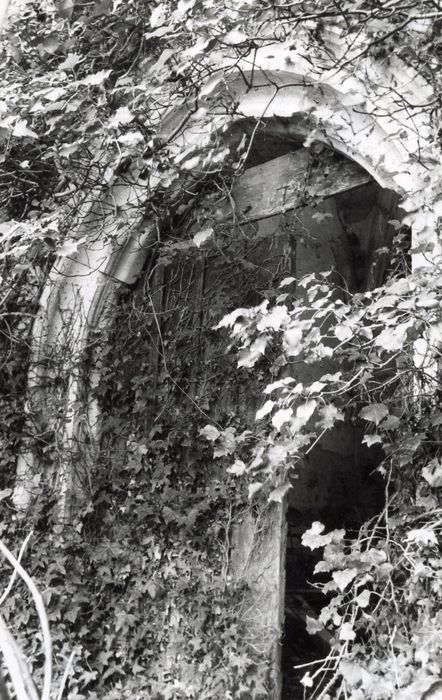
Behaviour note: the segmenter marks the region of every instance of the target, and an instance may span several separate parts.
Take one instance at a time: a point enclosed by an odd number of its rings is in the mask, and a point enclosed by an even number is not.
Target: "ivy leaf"
[[[87,76],[78,82],[83,85],[90,86],[94,86],[102,84],[109,76],[112,72],[111,68],[106,70],[102,70],[95,73],[87,75]]]
[[[394,294],[398,296],[404,296],[408,294],[413,289],[410,281],[405,278],[403,278],[394,282],[387,287],[387,291],[391,294]]]
[[[214,231],[213,228],[209,227],[202,230],[193,236],[193,241],[194,243],[198,248],[213,235]]]
[[[319,381],[315,381],[308,387],[306,387],[306,392],[307,390],[309,394],[320,394],[326,385],[325,386],[324,382]]]
[[[291,482],[287,482],[279,486],[270,492],[268,499],[269,501],[282,503],[285,496],[292,486]]]
[[[400,419],[396,416],[392,415],[388,415],[386,419],[383,420],[382,427],[383,430],[392,430],[397,428],[400,424]]]
[[[66,71],[71,70],[82,61],[82,56],[78,54],[72,53],[68,53],[68,54],[64,61],[58,65],[58,69]]]
[[[78,247],[83,242],[79,240],[71,240],[67,239],[60,247],[57,252],[59,256],[66,257],[70,257],[78,251]]]
[[[37,47],[39,50],[39,52],[45,52],[52,55],[56,53],[60,47],[60,39],[58,33],[54,32],[46,36],[43,40]]]
[[[332,576],[339,589],[343,592],[347,586],[356,576],[358,572],[356,568],[351,568],[333,572]]]
[[[353,629],[353,627],[351,623],[347,622],[341,626],[339,633],[339,639],[342,641],[352,641],[355,639],[356,635]]]
[[[234,326],[234,325],[240,317],[248,318],[252,310],[244,308],[238,308],[230,313],[225,315],[214,328],[214,330],[218,330],[222,328],[226,328]]]
[[[62,98],[65,97],[67,92],[65,87],[57,86],[59,87],[54,87],[46,88],[42,90],[37,93],[40,97],[46,101],[56,102]],[[34,109],[30,110],[34,112]]]
[[[182,165],[181,163],[181,168],[185,170],[191,170],[195,168],[199,165],[200,161],[200,157],[201,156],[197,155],[195,156],[187,159],[183,161]]]
[[[289,320],[289,316],[287,312],[287,307],[283,305],[276,306],[258,322],[257,329],[260,331],[270,328],[276,331],[280,329],[283,324]]]
[[[220,457],[229,455],[233,453],[236,447],[235,428],[227,428],[222,432],[220,434],[220,438],[219,443],[214,450],[214,457]]]
[[[78,680],[85,685],[87,685],[92,681],[93,681],[97,678],[98,672],[96,671],[89,671],[86,669],[80,675]],[[105,677],[104,675],[103,678]]]
[[[432,488],[438,488],[442,487],[442,462],[437,459],[432,459],[422,470],[422,476]]]
[[[314,683],[312,678],[308,672],[304,674],[304,675],[300,681],[300,683],[306,688],[312,688]]]
[[[344,342],[353,336],[353,330],[346,324],[337,324],[334,329],[334,333],[340,342]]]
[[[156,7],[154,8],[151,14],[149,22],[151,27],[154,28],[159,26],[165,23],[167,15],[167,9],[165,3],[161,3]]]
[[[242,476],[246,471],[246,464],[241,460],[237,459],[233,464],[233,465],[227,468],[227,472],[236,476]]]
[[[333,427],[336,421],[344,421],[345,419],[344,414],[333,404],[328,404],[319,410],[320,419],[317,424],[320,428],[325,430]]]
[[[439,301],[437,298],[435,293],[431,294],[427,293],[426,294],[422,294],[417,297],[416,302],[416,306],[419,308],[430,309],[439,307]]]
[[[209,424],[204,427],[204,428],[200,429],[199,434],[201,436],[212,442],[213,442],[219,438],[221,434],[219,430],[213,426]]]
[[[287,386],[287,385],[295,382],[295,379],[291,377],[286,377],[281,379],[266,386],[263,393],[265,394],[269,394],[276,390]],[[300,386],[302,391],[302,383]]]
[[[349,685],[353,687],[357,685],[361,680],[361,670],[360,666],[356,663],[346,660],[342,660],[339,665],[339,670],[345,680]]]
[[[74,7],[74,0],[61,0],[57,10],[59,15],[61,18],[70,20],[73,13]]]
[[[130,123],[134,120],[134,116],[126,105],[122,107],[118,108],[112,118],[110,119],[109,124],[112,127],[118,127],[121,123],[121,125],[125,125]]]
[[[380,435],[374,434],[365,434],[362,443],[367,445],[369,447],[373,445],[373,444],[382,443],[382,439]]]
[[[146,585],[146,589],[151,599],[153,600],[155,599],[157,594],[157,590],[156,586],[153,581],[149,581]]]
[[[226,34],[222,38],[222,42],[231,45],[237,45],[247,41],[248,38],[247,35],[240,31],[236,30],[232,30]]]
[[[282,426],[286,423],[291,421],[293,414],[291,407],[286,409],[281,409],[276,412],[272,418],[272,423],[275,428],[280,431]]]
[[[250,499],[262,488],[263,484],[264,483],[258,482],[254,482],[248,486],[248,498]]]
[[[302,340],[303,336],[303,332],[302,328],[297,327],[293,327],[286,330],[283,335],[283,346],[285,351],[288,356],[292,356],[301,354],[303,347]]]
[[[203,639],[200,637],[195,637],[189,640],[189,644],[191,647],[193,652],[195,653],[200,650],[203,646]],[[140,667],[140,671],[145,670]]]
[[[332,539],[331,534],[325,535],[320,534],[325,530],[325,525],[318,521],[315,521],[307,531],[303,534],[301,539],[302,545],[307,547],[312,550],[316,549],[330,543]]]
[[[144,38],[147,39],[155,38],[159,38],[171,32],[170,28],[166,26],[162,26],[160,27],[159,27],[153,31],[144,33]]]
[[[179,21],[183,20],[190,11],[194,7],[196,0],[179,0],[177,7],[172,16],[175,20]]]
[[[275,405],[275,401],[267,400],[261,408],[257,411],[256,416],[256,421],[260,420],[264,417],[269,414]]]
[[[266,335],[260,335],[251,345],[249,349],[243,350],[239,352],[238,367],[244,367],[249,368],[254,366],[258,360],[264,353],[267,345],[268,339]]]
[[[387,416],[389,412],[388,407],[384,404],[374,403],[365,407],[359,412],[359,416],[365,420],[373,422],[377,425]]]
[[[63,144],[60,148],[60,155],[67,158],[77,151],[79,147],[79,142],[75,142],[71,144]]]
[[[134,131],[129,131],[128,133],[120,135],[118,138],[118,142],[125,146],[130,147],[134,147],[144,142],[144,137],[138,129]]]
[[[387,328],[378,335],[375,339],[375,345],[389,352],[396,352],[402,349],[407,339],[407,332],[412,324],[409,320],[408,322],[396,325],[396,326]]]
[[[12,133],[13,136],[18,137],[38,138],[38,134],[27,126],[27,120],[19,119],[15,124]]]
[[[300,421],[301,425],[305,425],[313,414],[317,406],[317,400],[311,399],[299,405],[296,410],[296,418]]]
[[[370,601],[370,591],[366,589],[364,589],[355,599],[356,603],[360,606],[358,607],[364,608],[368,606]]]
[[[323,630],[324,626],[321,621],[313,617],[306,615],[306,629],[309,635],[314,635]]]
[[[435,532],[432,528],[417,528],[419,529],[414,529],[407,533],[407,541],[411,543],[419,544],[424,546],[433,544],[434,545],[438,545],[438,540],[437,536]]]
[[[279,287],[282,288],[291,284],[294,282],[296,282],[296,278],[292,277],[286,277],[280,282]]]
[[[401,466],[409,463],[413,458],[414,453],[418,450],[422,443],[424,436],[420,433],[415,434],[417,435],[402,440],[398,447],[396,454],[397,457]]]
[[[79,606],[73,606],[68,608],[64,614],[64,618],[68,620],[72,623],[73,623],[77,620],[78,614],[80,610]]]

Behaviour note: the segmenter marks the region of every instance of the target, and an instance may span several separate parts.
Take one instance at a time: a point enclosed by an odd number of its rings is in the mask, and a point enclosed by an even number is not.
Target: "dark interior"
[[[282,700],[294,700],[304,698],[304,690],[299,681],[305,672],[318,666],[295,669],[294,666],[314,662],[326,656],[329,650],[326,632],[319,635],[311,635],[306,632],[305,616],[316,617],[327,602],[326,597],[312,583],[327,580],[327,575],[321,577],[313,575],[314,567],[321,557],[322,549],[312,551],[301,544],[301,537],[314,521],[321,521],[326,527],[326,531],[337,528],[344,528],[349,538],[354,537],[363,523],[380,512],[385,502],[384,481],[375,470],[382,460],[383,454],[381,449],[374,447],[369,448],[361,443],[363,433],[353,426],[345,423],[328,432],[302,465],[290,491],[287,512],[286,578],[285,597],[285,618],[282,645]]]

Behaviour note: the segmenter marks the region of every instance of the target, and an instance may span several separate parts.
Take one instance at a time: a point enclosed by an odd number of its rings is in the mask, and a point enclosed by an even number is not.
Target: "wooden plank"
[[[242,620],[244,627],[244,638],[247,644],[262,656],[263,664],[267,660],[270,673],[271,686],[268,696],[269,700],[279,700],[281,696],[281,639],[284,616],[285,564],[287,528],[285,503],[272,503],[270,507],[258,514],[250,507],[234,525],[232,530],[230,572],[235,581],[248,584]]]
[[[242,221],[252,221],[288,211],[306,203],[306,196],[328,197],[344,191],[371,182],[371,177],[361,167],[352,161],[335,158],[328,158],[314,167],[310,167],[310,153],[305,147],[246,170],[233,189],[233,197],[235,204],[235,216]]]

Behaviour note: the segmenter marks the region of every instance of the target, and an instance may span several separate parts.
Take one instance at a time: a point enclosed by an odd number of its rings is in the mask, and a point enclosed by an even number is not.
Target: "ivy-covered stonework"
[[[330,654],[299,670],[306,696],[313,700],[415,700],[442,675],[441,598],[442,481],[440,387],[442,280],[438,219],[442,211],[440,157],[441,33],[442,11],[435,0],[329,0],[214,2],[210,0],[44,2],[11,4],[0,60],[0,250],[2,293],[0,297],[0,506],[2,539],[15,553],[33,529],[22,561],[44,595],[54,644],[54,698],[71,651],[76,651],[65,694],[70,698],[215,698],[267,698],[272,691],[266,634],[260,647],[253,642],[249,581],[234,570],[234,541],[244,513],[259,523],[290,496],[307,456],[336,423],[353,424],[382,456],[377,473],[384,486],[384,509],[355,534],[310,523],[302,542],[316,554],[317,582],[326,599],[318,620],[306,614],[308,630],[327,635]],[[391,248],[389,275],[367,288],[362,283],[361,250],[355,245],[355,285],[340,284],[335,269],[306,276],[291,268],[293,233],[289,215],[272,248],[255,246],[246,226],[232,238],[215,208],[192,217],[195,201],[210,184],[228,194],[244,167],[288,152],[309,148],[314,158],[327,147],[353,158],[382,184],[398,193],[414,242],[397,215],[390,223],[398,232]],[[16,580],[0,611],[23,652],[38,685],[42,674],[41,630],[28,591]],[[31,498],[27,512],[12,497],[18,456],[30,458]],[[60,520],[60,502],[69,489],[77,496],[66,523]],[[122,252],[131,235],[138,263],[131,266]],[[272,119],[272,139],[253,151]],[[108,305],[98,296],[113,285]],[[139,277],[147,248],[154,252]],[[299,366],[312,372],[299,381]],[[10,569],[3,569],[2,584],[8,583]],[[105,307],[109,324],[96,310]]]

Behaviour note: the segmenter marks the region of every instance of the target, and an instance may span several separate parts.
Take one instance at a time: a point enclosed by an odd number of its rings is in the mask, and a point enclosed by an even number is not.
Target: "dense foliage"
[[[252,310],[240,310],[224,319],[241,349],[241,362],[253,367],[272,342],[283,352],[278,361],[281,368],[303,361],[317,367],[319,358],[333,358],[341,370],[316,376],[313,382],[302,385],[289,373],[270,383],[263,392],[269,396],[256,416],[263,423],[249,463],[236,459],[230,471],[248,477],[251,494],[270,489],[269,498],[279,500],[290,486],[287,477],[301,465],[304,452],[338,421],[348,418],[364,421],[366,445],[381,444],[385,457],[379,468],[384,475],[386,504],[382,514],[365,524],[356,539],[347,537],[344,529],[325,533],[323,525],[316,521],[303,537],[303,543],[313,550],[324,546],[323,558],[314,571],[332,573],[330,582],[317,584],[332,597],[318,619],[309,619],[312,633],[324,627],[335,631],[337,641],[324,665],[304,676],[305,687],[313,687],[318,679],[339,697],[346,692],[353,698],[415,697],[427,674],[439,676],[440,604],[440,512],[439,487],[441,474],[440,429],[442,418],[437,380],[425,373],[437,370],[439,347],[421,341],[439,330],[441,307],[441,275],[434,268],[429,275],[419,274],[391,279],[384,287],[362,294],[349,294],[331,282],[327,273],[321,279],[306,278],[299,283],[306,289],[305,297],[294,299],[290,293],[282,292],[270,309],[267,302]],[[431,363],[417,369],[416,354],[432,355]],[[296,281],[288,277],[281,285],[286,289]],[[326,675],[332,668],[340,681]]]
[[[56,436],[46,433],[40,415],[29,416],[24,400],[31,327],[43,283],[55,255],[70,256],[85,240],[86,232],[75,227],[90,202],[106,193],[115,179],[142,172],[143,191],[138,208],[162,213],[164,254],[169,256],[171,223],[179,223],[180,203],[188,205],[189,192],[170,188],[179,175],[198,166],[190,194],[197,194],[210,175],[225,174],[229,182],[243,165],[251,143],[241,143],[240,157],[230,152],[220,135],[236,113],[233,95],[213,117],[207,101],[222,78],[216,67],[232,69],[259,47],[279,42],[320,46],[324,32],[339,29],[343,53],[328,56],[324,69],[348,66],[368,56],[382,62],[399,57],[426,77],[436,97],[423,106],[434,123],[434,143],[438,146],[437,115],[440,87],[442,11],[436,2],[353,0],[310,2],[185,0],[152,4],[141,1],[80,3],[67,0],[12,6],[0,67],[0,138],[3,148],[0,177],[2,293],[1,298],[1,482],[2,538],[15,550],[32,527],[35,533],[23,562],[38,582],[48,608],[59,677],[72,648],[76,653],[69,689],[69,698],[267,697],[272,683],[260,667],[260,652],[243,641],[247,591],[228,576],[231,522],[251,500],[258,510],[283,499],[302,456],[337,421],[344,419],[364,426],[366,445],[381,445],[385,458],[380,468],[385,481],[385,510],[354,537],[313,524],[303,538],[307,548],[325,547],[317,571],[330,573],[329,583],[320,583],[330,598],[319,619],[336,638],[327,661],[305,673],[304,684],[313,697],[411,699],[441,673],[440,608],[442,559],[440,552],[442,465],[440,450],[440,391],[437,380],[442,300],[442,272],[437,264],[411,275],[404,260],[405,229],[399,227],[387,285],[366,293],[351,293],[329,276],[279,280],[272,293],[246,310],[216,309],[212,321],[231,333],[232,353],[237,349],[241,376],[257,377],[265,396],[253,426],[245,415],[209,421],[205,407],[190,403],[186,418],[194,423],[191,435],[173,410],[174,391],[189,379],[172,348],[158,384],[164,388],[165,412],[154,428],[145,420],[152,394],[148,368],[153,316],[141,301],[122,295],[108,339],[96,339],[102,351],[101,379],[94,391],[103,413],[103,437],[90,478],[88,502],[81,504],[71,525],[61,527],[53,510],[55,498],[36,474],[35,506],[25,521],[17,519],[11,500],[15,458],[23,442],[37,451],[42,465],[56,465],[60,455]],[[5,601],[3,614],[37,672],[42,661],[37,619],[18,585]],[[197,129],[213,122],[214,142],[197,160],[184,148],[178,153],[161,131],[162,120],[171,107],[182,107],[184,117],[173,131],[173,138],[190,122]],[[182,654],[198,663],[198,678],[178,681],[174,669],[164,666],[164,652],[173,634]],[[333,359],[334,369],[301,386],[292,376],[296,361],[316,366],[321,358]],[[398,97],[398,116],[411,107]],[[233,378],[238,370],[233,359],[225,372]],[[128,212],[117,211],[123,227]],[[310,629],[316,632],[319,622],[310,619]]]
[[[247,496],[237,489],[235,478],[225,473],[228,451],[219,448],[216,460],[204,435],[207,414],[195,403],[176,411],[193,369],[175,349],[180,345],[191,349],[191,339],[185,329],[172,337],[165,334],[167,371],[160,367],[157,390],[153,391],[152,341],[155,325],[150,301],[140,293],[123,295],[102,351],[102,379],[95,391],[103,412],[103,441],[87,486],[90,495],[69,526],[59,527],[43,483],[34,509],[25,522],[11,526],[11,512],[6,509],[2,537],[11,547],[27,533],[32,522],[35,534],[23,561],[40,585],[52,627],[57,674],[61,675],[71,650],[76,653],[69,685],[69,698],[128,697],[207,697],[266,697],[272,686],[262,652],[243,641],[244,622],[249,604],[245,584],[232,576],[230,568],[230,543],[233,525],[241,516]],[[32,615],[29,598],[17,587],[4,606],[5,618],[30,657],[38,663],[41,653],[37,618]],[[236,362],[230,361],[221,368],[236,382]],[[176,668],[165,653],[171,643],[178,655]],[[54,445],[48,444],[46,454],[49,461],[56,459]],[[183,679],[183,665],[188,662],[189,670]],[[210,369],[219,371],[216,358]],[[147,418],[153,410],[155,420]]]

